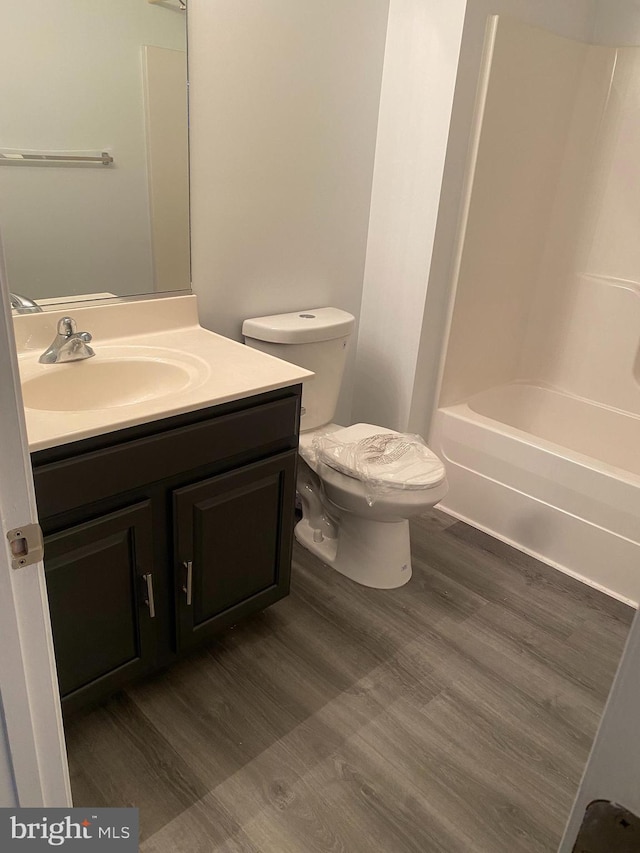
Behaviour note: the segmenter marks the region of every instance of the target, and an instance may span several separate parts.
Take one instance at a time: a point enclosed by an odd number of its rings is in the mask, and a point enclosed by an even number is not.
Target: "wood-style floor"
[[[169,670],[113,698],[107,705],[67,724],[67,736],[75,805],[139,807],[144,853],[447,853],[551,853],[556,850],[633,615],[631,609],[436,511],[413,524],[414,575],[407,587],[381,592],[358,586],[330,570],[301,548],[296,548],[291,596],[222,636],[219,641]]]

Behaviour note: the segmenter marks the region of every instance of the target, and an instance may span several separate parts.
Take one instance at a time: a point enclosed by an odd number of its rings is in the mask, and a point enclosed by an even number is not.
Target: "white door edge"
[[[37,521],[37,515],[10,306],[2,249],[0,244],[0,400],[0,701],[0,714],[4,719],[12,786],[16,803],[0,802],[0,806],[71,806],[72,802],[46,589],[43,562],[16,570],[11,567],[11,554],[6,531]]]

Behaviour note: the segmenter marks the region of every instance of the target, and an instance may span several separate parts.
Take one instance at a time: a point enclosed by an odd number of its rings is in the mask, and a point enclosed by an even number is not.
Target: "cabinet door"
[[[176,536],[178,649],[182,650],[205,639],[250,613],[261,609],[289,593],[295,486],[296,450],[197,483],[173,492]]]
[[[45,537],[45,570],[60,691],[66,708],[74,706],[81,690],[82,700],[101,697],[150,667],[155,653],[153,617],[146,576],[152,573],[151,505],[148,500]]]

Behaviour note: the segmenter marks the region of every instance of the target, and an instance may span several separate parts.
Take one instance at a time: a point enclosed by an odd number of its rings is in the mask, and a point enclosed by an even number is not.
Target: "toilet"
[[[355,323],[354,317],[343,310],[327,307],[245,320],[242,328],[245,344],[315,372],[303,385],[298,468],[296,486],[303,514],[295,529],[296,539],[323,562],[359,584],[378,589],[397,588],[408,582],[412,574],[408,519],[437,504],[447,493],[446,472],[442,461],[419,440],[369,423],[343,427],[333,422],[345,364],[348,345]]]

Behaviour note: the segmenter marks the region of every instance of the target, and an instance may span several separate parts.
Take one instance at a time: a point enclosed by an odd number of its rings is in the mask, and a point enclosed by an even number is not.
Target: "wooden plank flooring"
[[[75,805],[95,806],[136,805],[139,811],[145,853],[551,853],[556,850],[631,622],[633,610],[434,510],[412,526],[414,578],[401,590],[379,591],[362,588],[327,568],[296,546],[291,597],[224,634],[218,641],[165,672],[118,695],[106,705],[66,725]]]

